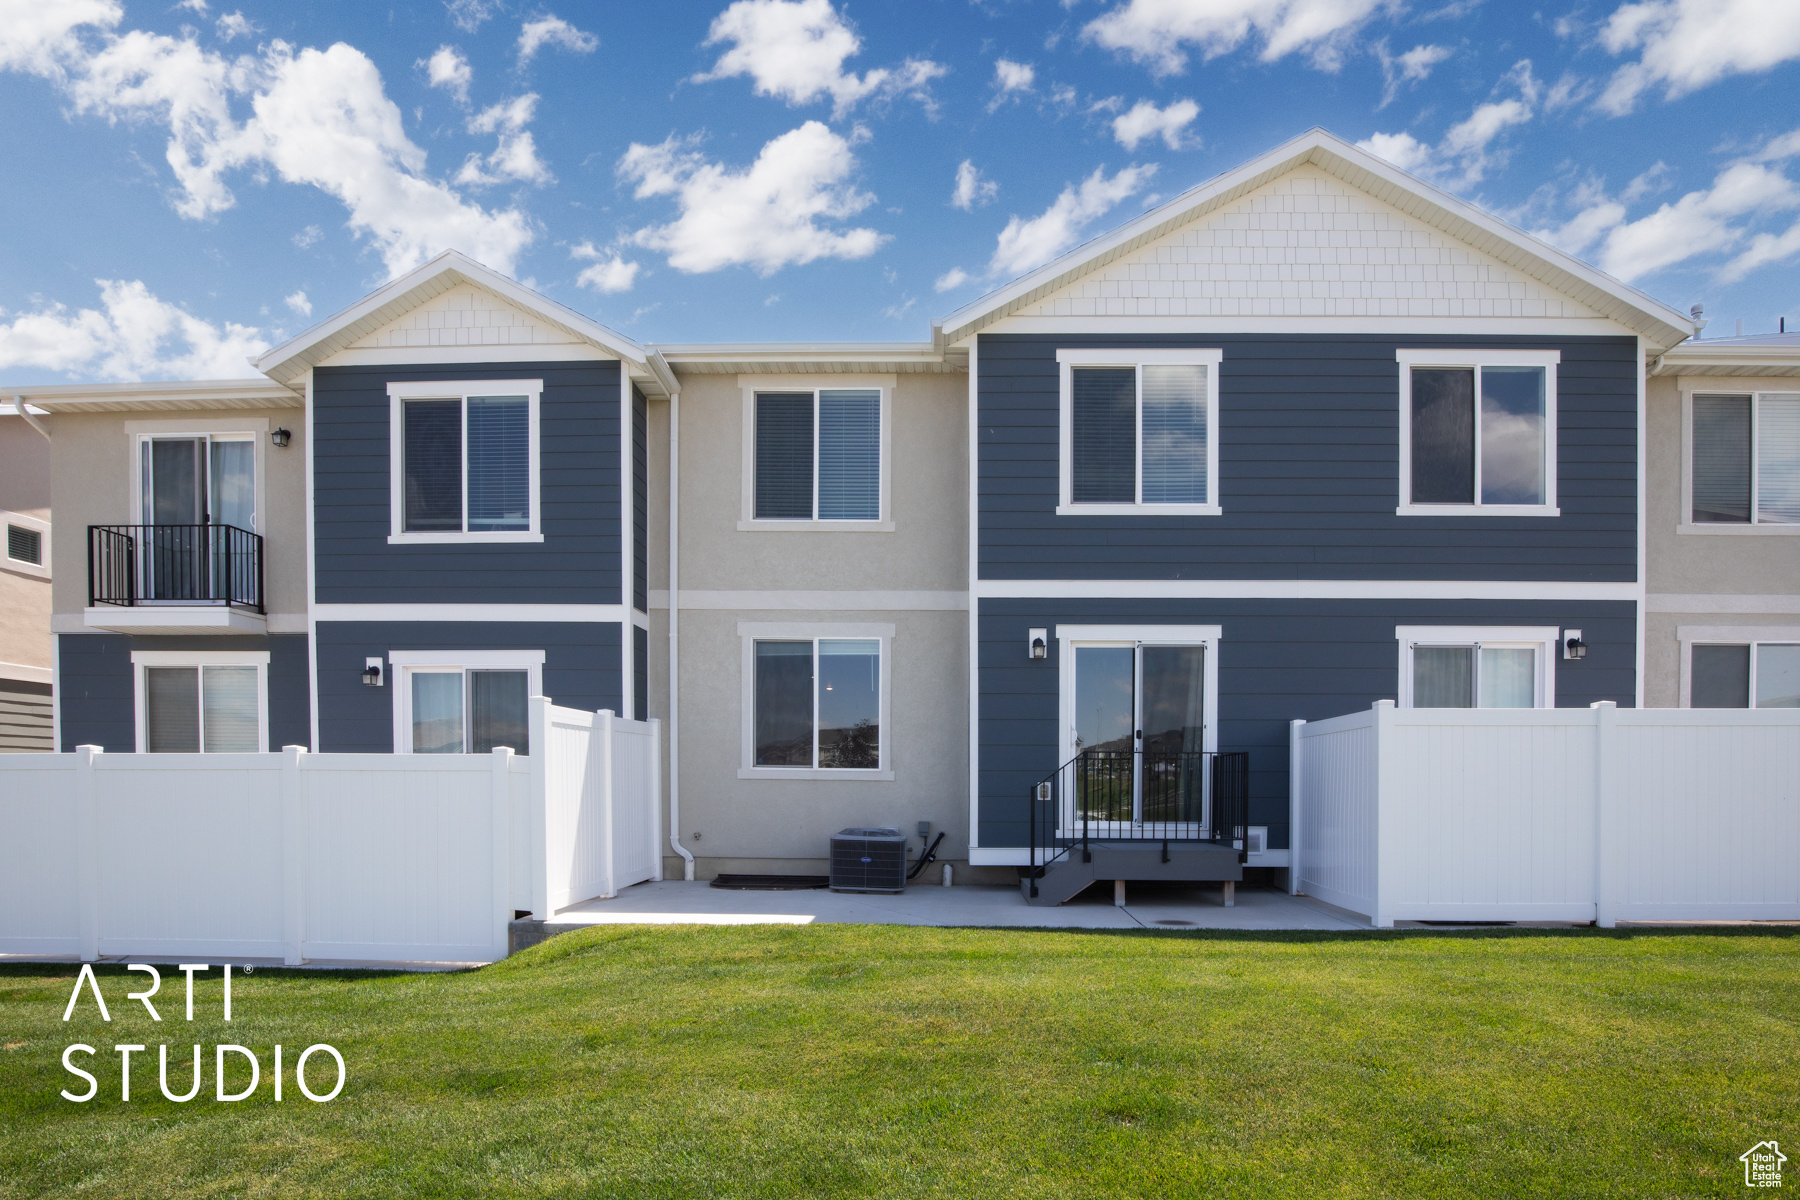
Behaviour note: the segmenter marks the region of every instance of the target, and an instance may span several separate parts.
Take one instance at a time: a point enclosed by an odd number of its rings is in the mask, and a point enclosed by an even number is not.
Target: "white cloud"
[[[293,244],[299,249],[304,250],[309,248],[321,240],[324,233],[318,225],[308,225],[292,237]]]
[[[1355,31],[1390,0],[1129,0],[1089,23],[1082,32],[1085,38],[1146,65],[1157,77],[1182,72],[1189,63],[1185,46],[1194,46],[1206,60],[1235,50],[1254,33],[1264,41],[1259,59],[1271,63],[1293,52],[1307,53],[1317,68],[1335,72]]]
[[[468,100],[468,90],[472,80],[472,69],[467,59],[459,48],[445,43],[428,58],[415,64],[426,68],[429,86],[447,89],[461,103],[466,104]]]
[[[1404,171],[1418,173],[1428,165],[1432,157],[1431,147],[1405,132],[1391,133],[1377,133],[1356,143],[1358,147],[1390,163]]]
[[[476,32],[481,24],[494,16],[501,6],[497,0],[446,0],[445,7],[452,22],[460,28],[471,33]]]
[[[710,71],[692,76],[692,82],[701,83],[739,76],[751,77],[756,95],[779,97],[794,107],[831,96],[835,115],[843,115],[866,97],[910,96],[935,109],[928,85],[949,70],[930,60],[908,59],[897,69],[874,68],[860,76],[844,70],[844,61],[860,53],[861,40],[827,0],[738,0],[713,19],[706,45],[731,44]]]
[[[872,228],[853,228],[839,232],[819,225],[820,220],[844,220],[869,206],[876,197],[856,190],[849,180],[857,164],[849,142],[815,120],[765,143],[755,162],[739,172],[708,160],[689,143],[672,137],[655,147],[633,143],[617,165],[620,176],[636,182],[636,198],[672,195],[681,211],[669,224],[641,228],[633,236],[634,243],[666,252],[671,266],[687,273],[701,273],[736,265],[751,266],[766,276],[786,266],[803,264],[822,258],[859,259],[873,253],[887,238]]]
[[[1138,190],[1156,173],[1156,164],[1123,168],[1108,180],[1102,166],[1080,184],[1067,186],[1045,212],[1028,220],[1013,216],[1000,234],[988,271],[993,276],[1014,276],[1044,265],[1075,244],[1084,228]]]
[[[1427,79],[1435,65],[1451,57],[1453,50],[1449,47],[1421,44],[1398,56],[1390,56],[1385,38],[1376,44],[1375,49],[1384,73],[1384,96],[1376,109],[1386,108],[1396,98],[1402,85],[1414,85]]]
[[[1600,45],[1615,55],[1640,50],[1638,60],[1623,65],[1615,72],[1596,104],[1603,110],[1618,116],[1632,111],[1643,92],[1661,85],[1666,100],[1674,100],[1734,74],[1755,74],[1800,57],[1800,5],[1790,0],[1648,0],[1619,6],[1600,31]]]
[[[189,10],[204,15],[208,10],[208,0],[180,0],[174,7],[177,10]]]
[[[539,50],[548,45],[557,46],[575,53],[585,54],[593,52],[599,45],[599,39],[594,35],[578,29],[564,20],[553,15],[547,15],[539,19],[524,23],[517,43],[518,61],[521,66],[533,59]]]
[[[985,205],[994,199],[998,191],[998,184],[994,181],[983,179],[979,170],[973,166],[972,161],[965,159],[957,169],[956,180],[951,202],[956,208],[971,212],[973,207]]]
[[[83,45],[67,23],[35,23],[40,40],[32,47],[13,40],[20,26],[0,18],[6,62],[59,81],[77,113],[162,123],[170,132],[166,158],[180,187],[172,203],[181,215],[198,220],[228,209],[235,201],[224,176],[236,169],[267,169],[284,181],[318,188],[344,203],[352,232],[369,238],[393,274],[408,270],[442,249],[455,247],[504,272],[535,236],[529,220],[516,209],[488,212],[426,174],[426,153],[406,136],[400,111],[386,95],[380,73],[367,56],[343,42],[321,50],[295,48],[279,40],[234,59],[203,49],[190,37],[175,38],[138,31],[107,33],[118,18],[116,7],[74,0],[82,12],[97,12],[101,35],[94,46]],[[245,102],[250,114],[240,123],[233,109]]]
[[[1408,133],[1378,133],[1358,142],[1357,146],[1405,170],[1440,182],[1453,189],[1465,189],[1484,179],[1488,170],[1504,162],[1507,150],[1495,144],[1506,130],[1532,120],[1543,89],[1533,75],[1530,60],[1521,60],[1496,84],[1496,93],[1509,86],[1516,89],[1517,95],[1478,104],[1470,116],[1450,128],[1435,148]]]
[[[141,281],[95,280],[101,291],[102,309],[83,309],[72,313],[60,303],[22,314],[0,313],[0,369],[22,367],[52,370],[91,379],[134,380],[153,378],[247,378],[255,374],[247,361],[270,347],[258,328],[228,323],[221,328],[157,298]]]
[[[22,70],[36,75],[59,80],[64,76],[64,63],[79,56],[81,51],[77,30],[85,26],[109,30],[123,20],[123,7],[114,0],[63,0],[59,3],[43,3],[38,0],[12,0],[0,7],[0,69]]]
[[[1015,62],[1004,58],[996,59],[994,77],[992,84],[995,94],[988,107],[990,114],[1010,100],[1016,102],[1018,98],[1032,91],[1035,83],[1035,67],[1031,64]]]
[[[470,133],[498,133],[497,148],[486,156],[469,154],[456,178],[458,183],[475,186],[486,186],[513,180],[543,184],[553,182],[553,176],[537,155],[533,135],[524,128],[533,118],[538,97],[534,92],[486,108],[468,120],[467,127]]]
[[[935,281],[934,288],[939,293],[943,293],[961,286],[970,279],[969,273],[959,267],[955,267],[941,276]]]
[[[224,41],[229,41],[241,36],[250,36],[259,30],[240,11],[220,16],[214,24],[218,35]]]
[[[297,314],[303,317],[309,317],[312,313],[312,304],[302,289],[284,297],[284,303]]]
[[[639,263],[625,261],[617,251],[603,251],[585,241],[571,248],[571,258],[588,261],[592,264],[582,270],[577,277],[577,285],[610,294],[630,291],[641,268]]]
[[[1184,132],[1200,113],[1200,106],[1190,99],[1182,99],[1159,110],[1150,100],[1141,100],[1128,111],[1117,116],[1112,122],[1112,130],[1117,141],[1128,150],[1135,151],[1139,143],[1147,138],[1161,137],[1170,150],[1181,150],[1184,145]]]

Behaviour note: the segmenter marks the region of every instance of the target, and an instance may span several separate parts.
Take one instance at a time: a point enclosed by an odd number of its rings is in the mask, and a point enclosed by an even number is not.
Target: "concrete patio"
[[[900,895],[835,893],[825,889],[794,891],[747,891],[720,889],[701,882],[662,881],[635,885],[609,900],[590,901],[563,911],[542,923],[547,936],[571,927],[598,924],[786,924],[845,923],[1036,928],[1271,930],[1367,930],[1368,922],[1316,901],[1270,889],[1239,887],[1234,907],[1223,907],[1221,889],[1215,885],[1135,884],[1128,891],[1126,906],[1114,906],[1111,887],[1092,888],[1062,906],[1047,908],[1027,906],[1016,887],[913,885]]]

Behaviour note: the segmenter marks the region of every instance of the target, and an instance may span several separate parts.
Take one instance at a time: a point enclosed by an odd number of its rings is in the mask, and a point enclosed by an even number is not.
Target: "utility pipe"
[[[37,417],[31,413],[23,396],[14,395],[13,402],[16,412],[35,430],[48,440],[52,440],[50,433]]]
[[[679,492],[679,391],[670,390],[670,460],[668,490],[668,650],[669,654],[668,687],[669,789],[670,845],[684,859],[684,880],[693,881],[695,877],[694,855],[683,846],[679,813],[679,655],[678,650],[679,572],[678,514]]]

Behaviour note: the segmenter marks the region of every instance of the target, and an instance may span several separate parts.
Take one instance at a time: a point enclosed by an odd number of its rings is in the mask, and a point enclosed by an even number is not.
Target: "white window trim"
[[[1695,644],[1757,645],[1762,643],[1781,644],[1800,644],[1800,626],[1746,625],[1742,626],[1677,626],[1680,659],[1679,708],[1691,708],[1692,650]],[[1749,685],[1750,708],[1755,709],[1757,651],[1752,649]]]
[[[892,782],[895,778],[893,751],[894,741],[891,712],[892,662],[891,646],[896,626],[877,623],[743,622],[736,624],[741,643],[740,696],[741,732],[740,765],[736,776],[743,780],[783,780]],[[838,638],[880,639],[878,718],[880,730],[878,769],[763,767],[755,766],[755,642],[759,640],[811,640]],[[815,706],[815,740],[818,732]]]
[[[543,380],[448,380],[391,382],[387,386],[390,404],[390,544],[427,544],[522,543],[543,542],[540,505],[540,404]],[[526,531],[467,531],[468,469],[467,401],[470,396],[504,396],[526,395],[528,399],[529,525]],[[462,401],[462,488],[465,531],[406,532],[404,528],[404,445],[403,400],[456,399]]]
[[[193,438],[205,438],[211,441],[249,441],[253,447],[253,512],[251,532],[261,534],[267,525],[266,490],[266,438],[270,422],[265,418],[227,419],[196,426],[192,421],[128,422],[125,427],[130,443],[131,494],[129,500],[132,525],[152,524],[149,514],[144,513],[143,443],[151,440]]]
[[[1715,386],[1699,387],[1681,388],[1682,414],[1681,460],[1682,487],[1680,512],[1676,532],[1683,535],[1721,536],[1800,536],[1800,523],[1759,523],[1754,520],[1741,523],[1693,522],[1693,455],[1695,448],[1693,428],[1693,403],[1696,395],[1717,396],[1735,396],[1748,395],[1752,397],[1752,427],[1750,454],[1750,481],[1752,512],[1754,517],[1758,490],[1757,443],[1761,398],[1766,395],[1790,395],[1800,392],[1800,387],[1735,389]]]
[[[838,376],[738,376],[742,399],[741,498],[737,529],[742,532],[894,532],[895,526],[891,504],[891,418],[896,380],[893,375],[844,375]],[[817,511],[818,454],[817,449],[819,392],[823,390],[876,390],[880,392],[878,518],[873,520],[759,519],[755,517],[756,393],[812,393],[814,400],[814,444],[813,467],[814,512]]]
[[[147,695],[145,667],[255,666],[257,670],[258,734],[257,752],[266,753],[269,749],[267,675],[271,652],[251,650],[221,650],[217,651],[133,651],[130,656],[133,672],[135,737],[136,753],[147,753]],[[204,675],[200,686],[204,688]]]
[[[1397,349],[1399,383],[1399,502],[1395,513],[1404,516],[1560,517],[1557,488],[1558,464],[1558,381],[1560,351],[1425,349]],[[1541,504],[1483,504],[1480,499],[1480,470],[1479,369],[1484,366],[1534,366],[1546,368],[1545,427],[1545,501]],[[1474,500],[1469,504],[1414,504],[1411,499],[1411,378],[1413,366],[1476,369],[1476,431]]]
[[[1075,756],[1075,649],[1084,646],[1136,647],[1140,644],[1160,646],[1200,645],[1206,648],[1203,665],[1203,752],[1218,751],[1218,646],[1222,636],[1222,626],[1144,625],[1058,625],[1053,629],[1058,645],[1060,735],[1058,766]]]
[[[1055,513],[1060,516],[1216,516],[1222,514],[1219,502],[1219,402],[1222,349],[1108,349],[1059,349],[1056,353],[1059,370],[1059,498]],[[1072,367],[1077,366],[1129,367],[1136,369],[1138,394],[1135,463],[1137,495],[1142,495],[1142,369],[1143,365],[1199,365],[1207,367],[1207,501],[1203,503],[1074,503],[1072,499]]]
[[[1398,649],[1398,673],[1397,708],[1413,709],[1413,648],[1417,645],[1510,648],[1533,648],[1537,650],[1535,667],[1534,708],[1543,709],[1556,707],[1555,689],[1557,653],[1561,639],[1560,627],[1396,626]]]
[[[40,564],[11,558],[7,547],[0,545],[0,569],[25,576],[47,580],[51,579],[52,548],[51,539],[51,523],[39,518],[6,510],[0,510],[0,526],[11,525],[40,534]]]
[[[542,669],[547,654],[542,650],[521,649],[517,650],[480,650],[388,651],[384,685],[393,689],[393,745],[395,753],[413,753],[411,739],[412,723],[410,674],[414,668],[428,670],[525,670],[529,672],[528,697],[543,696]]]

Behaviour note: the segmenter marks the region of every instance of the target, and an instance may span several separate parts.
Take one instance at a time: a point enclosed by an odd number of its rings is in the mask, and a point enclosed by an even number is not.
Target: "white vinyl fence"
[[[1384,700],[1367,712],[1291,726],[1292,844],[1290,878],[1293,889],[1365,915],[1384,928],[1399,920],[1529,920],[1578,921],[1800,919],[1800,710],[1619,709],[1609,701],[1586,709],[1508,710],[1399,710]]]
[[[396,961],[494,961],[507,954],[507,923],[516,908],[542,915],[659,875],[659,770],[656,725],[563,709],[534,697],[531,707],[532,757],[498,748],[492,755],[311,754],[296,746],[271,754],[107,754],[88,746],[69,754],[0,755],[0,953],[78,957],[169,956]]]

